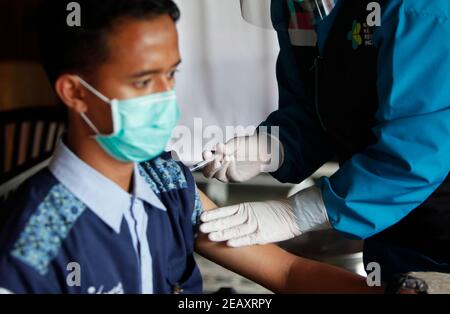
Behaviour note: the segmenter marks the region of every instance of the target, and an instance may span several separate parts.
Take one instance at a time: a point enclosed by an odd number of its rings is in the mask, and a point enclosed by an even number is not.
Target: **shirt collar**
[[[61,184],[65,186],[81,201],[105,223],[113,229],[116,233],[120,233],[121,224],[125,211],[130,209],[133,196],[125,191],[112,181],[107,178],[78,158],[61,140],[57,146],[49,166],[51,172]],[[136,163],[134,169],[134,197],[139,199],[161,210],[166,210],[165,207],[142,176],[140,175]]]

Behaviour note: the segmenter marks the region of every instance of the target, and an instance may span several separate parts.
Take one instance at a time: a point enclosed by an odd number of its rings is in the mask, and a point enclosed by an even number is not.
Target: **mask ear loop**
[[[86,113],[82,113],[80,114],[83,119],[88,126],[97,134],[95,135],[101,135],[101,134],[94,124],[92,122],[85,114]]]
[[[111,101],[111,100],[98,91],[88,83],[80,77],[78,76],[77,78],[79,79],[83,86],[89,90],[92,93],[104,102],[109,104]]]
[[[80,77],[78,75],[77,77],[82,85],[101,100],[105,102],[106,103],[110,104],[111,100],[109,99],[98,91],[88,83]],[[85,122],[96,134],[97,135],[102,135],[101,133],[96,127],[91,120],[87,117],[85,113],[80,113],[81,116]]]

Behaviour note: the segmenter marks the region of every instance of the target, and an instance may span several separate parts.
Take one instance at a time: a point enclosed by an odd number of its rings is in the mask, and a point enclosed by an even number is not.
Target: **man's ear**
[[[86,101],[86,91],[83,86],[75,75],[64,74],[57,79],[55,83],[55,88],[56,92],[65,105],[71,109],[78,113],[83,113],[87,112],[88,108]]]

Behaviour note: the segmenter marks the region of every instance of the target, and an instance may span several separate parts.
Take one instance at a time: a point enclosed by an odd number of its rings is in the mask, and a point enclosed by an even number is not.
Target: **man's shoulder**
[[[15,217],[19,216],[24,217],[29,216],[36,210],[39,205],[45,198],[51,189],[59,183],[53,176],[47,168],[44,169],[35,174],[19,185],[15,191],[11,193],[6,200],[0,203],[0,211],[4,220],[0,221],[0,226],[6,223],[10,223],[12,214]]]
[[[57,255],[63,242],[67,237],[74,224],[87,207],[71,192],[63,185],[58,182],[48,169],[44,169],[23,183],[10,199],[1,206],[1,210],[8,211],[7,217],[3,223],[0,238],[0,258],[12,258],[14,262],[20,262],[30,267],[43,276],[48,270],[48,265]]]
[[[165,204],[168,210],[172,212],[177,212],[182,215],[185,215],[186,223],[195,223],[198,219],[198,213],[202,211],[201,203],[194,178],[190,170],[180,161],[175,160],[170,153],[165,153],[147,162],[143,162],[138,165],[140,174],[150,186],[154,192]]]
[[[157,194],[173,191],[185,190],[194,186],[192,175],[185,165],[182,162],[174,160],[170,153],[166,152],[155,158],[149,161],[140,163],[138,166],[140,173],[151,187],[153,191]]]

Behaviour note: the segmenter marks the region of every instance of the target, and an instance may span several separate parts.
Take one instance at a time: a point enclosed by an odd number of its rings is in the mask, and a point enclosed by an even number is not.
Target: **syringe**
[[[190,171],[193,172],[200,170],[207,166],[210,162],[214,161],[214,159],[212,160],[205,160],[191,167],[190,166]]]

